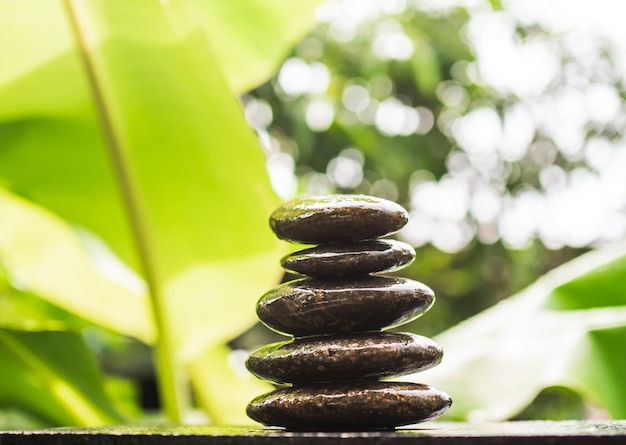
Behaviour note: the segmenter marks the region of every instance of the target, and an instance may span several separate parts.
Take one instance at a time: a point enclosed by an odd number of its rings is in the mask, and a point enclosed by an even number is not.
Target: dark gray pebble
[[[346,278],[319,279],[307,278],[287,282],[268,291],[257,303],[256,312],[261,321],[275,331],[298,336],[323,335],[328,334],[370,331],[395,326],[411,321],[429,309],[434,301],[434,293],[430,288],[419,282],[410,279],[376,276],[365,276],[358,279]]]
[[[249,417],[268,426],[278,426],[293,430],[360,430],[389,429],[433,419],[444,413],[451,405],[452,401],[448,395],[430,386],[413,383],[387,382],[355,382],[351,384],[325,384],[298,386],[290,388],[282,388],[260,396],[251,401],[246,410]]]
[[[270,217],[270,226],[277,236],[282,239],[308,244],[314,244],[332,242],[357,241],[377,238],[399,231],[408,221],[408,214],[404,208],[394,202],[379,198],[362,195],[328,195],[296,199],[285,204],[272,213]]]
[[[414,248],[403,242],[392,240],[369,240],[357,242],[325,244],[295,252],[281,259],[281,266],[289,271],[317,277],[330,276],[352,276],[362,274],[388,272],[398,270],[412,262],[415,256]]]
[[[428,369],[440,363],[443,353],[442,348],[431,339],[410,333],[373,332],[368,333],[334,336],[309,337],[267,345],[252,352],[245,363],[248,370],[259,378],[269,380],[280,384],[291,383],[295,384],[385,378],[395,377]]]

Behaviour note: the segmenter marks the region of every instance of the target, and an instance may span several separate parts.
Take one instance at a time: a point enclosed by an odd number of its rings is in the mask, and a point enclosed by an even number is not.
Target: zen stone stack
[[[332,195],[294,200],[276,210],[269,219],[273,230],[280,239],[318,246],[296,252],[282,259],[281,264],[285,269],[308,277],[284,283],[263,295],[257,304],[257,314],[261,321],[275,331],[295,337],[288,341],[267,345],[251,353],[245,363],[250,372],[279,386],[276,390],[255,398],[248,406],[247,415],[264,425],[284,427],[291,430],[359,430],[388,429],[433,419],[450,408],[451,398],[443,392],[424,384],[393,382],[383,380],[428,369],[441,362],[442,349],[430,339],[415,334],[387,332],[383,329],[401,325],[417,318],[430,308],[434,301],[434,294],[430,288],[416,281],[381,275],[405,267],[414,259],[415,252],[411,246],[398,241],[380,239],[401,229],[408,222],[408,214],[401,206],[383,199],[359,195]]]

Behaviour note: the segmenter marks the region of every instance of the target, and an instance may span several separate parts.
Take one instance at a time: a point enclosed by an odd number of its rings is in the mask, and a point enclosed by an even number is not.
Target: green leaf
[[[146,297],[108,279],[96,268],[76,233],[63,221],[48,211],[0,189],[0,259],[3,265],[20,285],[35,293],[49,303],[112,330],[150,342],[154,340],[155,334]],[[0,319],[4,326],[10,325],[16,327],[20,322],[26,327],[45,327],[54,320],[53,313],[60,315],[58,311],[39,302],[34,296],[24,295],[14,302],[8,294],[1,299],[3,309]],[[47,322],[41,318],[48,315]]]
[[[218,335],[220,341],[252,323],[245,317],[236,317],[225,323],[218,311],[193,311],[196,305],[237,308],[237,301],[253,302],[263,289],[279,277],[275,261],[277,244],[267,226],[267,215],[278,203],[267,181],[262,152],[246,123],[237,101],[228,91],[208,48],[201,23],[189,12],[187,2],[177,2],[169,9],[145,0],[113,6],[87,1],[81,16],[89,42],[87,48],[93,55],[99,91],[106,102],[106,112],[114,124],[113,133],[123,150],[132,190],[140,194],[138,207],[148,227],[140,228],[147,238],[157,241],[149,256],[160,258],[157,267],[176,298],[175,310],[200,321],[180,320],[176,343],[201,343],[190,332],[210,330],[212,320],[229,327]],[[1,152],[0,172],[11,187],[103,237],[128,264],[135,264],[135,246],[128,229],[128,222],[92,102],[95,92],[88,83],[77,54],[70,54],[26,74],[0,90],[5,125],[0,132],[5,137]],[[49,2],[27,1],[15,3],[3,0],[3,31],[13,22],[25,24],[10,39],[29,48],[67,46],[71,40],[65,16]],[[20,53],[1,47],[20,66]],[[45,31],[51,28],[59,32],[51,36]],[[239,279],[244,272],[250,279]],[[57,81],[69,77],[73,82]],[[69,102],[56,99],[67,96]]]
[[[626,403],[624,399],[626,392],[626,356],[624,352],[624,345],[626,341],[626,326],[591,331],[588,336],[576,363],[571,369],[573,385],[579,392],[598,405],[603,406],[616,419],[626,418]]]
[[[307,34],[315,23],[315,10],[322,0],[274,0],[269,3],[263,0],[216,1],[204,0],[196,0],[205,20],[205,28],[221,68],[232,90],[241,93],[259,85],[271,76],[288,53],[292,46]]]
[[[279,280],[279,245],[268,228],[267,216],[278,204],[264,169],[264,157],[235,97],[231,94],[210,49],[211,36],[194,0],[159,2],[140,0],[125,2],[76,1],[54,2],[0,0],[0,41],[12,44],[0,46],[0,56],[11,68],[0,79],[0,175],[8,187],[101,237],[123,260],[146,278],[159,335],[159,366],[163,379],[171,381],[186,362],[191,362],[205,350],[232,337],[254,323],[253,305],[260,294]],[[175,397],[171,388],[162,394],[167,406]],[[90,316],[92,321],[101,322],[97,313]],[[220,40],[222,54],[229,52]],[[265,42],[263,48],[279,49]],[[124,305],[110,307],[124,312]],[[252,18],[262,24],[258,12]]]
[[[259,0],[241,0],[235,3],[204,0],[194,0],[193,14],[203,16],[202,28],[211,44],[220,66],[234,92],[242,93],[266,81],[273,73],[290,50],[315,24],[315,9],[323,0],[305,0],[297,2],[286,0],[275,0],[269,3]],[[58,3],[35,0],[1,0],[0,33],[16,41],[20,41],[21,45],[0,45],[0,58],[3,68],[0,74],[0,86],[16,81],[45,65],[56,60],[66,66],[77,63],[75,56],[71,56],[73,44]],[[45,102],[52,104],[63,102],[72,107],[77,96],[62,94],[73,85],[64,85],[62,89],[53,89],[45,92]],[[40,98],[33,91],[26,99],[37,103]],[[49,37],[42,45],[39,39],[39,32]],[[66,77],[61,76],[56,78],[61,83]],[[79,82],[76,88],[82,88]]]
[[[221,425],[259,425],[246,416],[245,411],[246,405],[255,397],[273,389],[272,385],[251,375],[244,367],[244,358],[247,353],[243,351],[233,351],[225,345],[219,345],[208,350],[201,356],[189,365],[189,371],[200,405],[209,416],[212,422]]]
[[[103,389],[101,377],[91,354],[78,335],[66,332],[45,331],[37,332],[23,332],[0,329],[0,404],[5,405],[13,405],[26,412],[56,425],[94,425],[118,423],[123,420],[110,403]]]
[[[564,283],[554,289],[547,304],[549,308],[567,310],[600,307],[621,306],[626,305],[626,295],[621,285],[626,274],[626,261],[615,261],[593,270]]]
[[[86,76],[78,53],[73,50],[74,45],[70,27],[61,2],[30,0],[0,0],[0,94],[0,183],[68,220],[97,234],[129,265],[136,268],[137,258],[114,174],[90,95]]]
[[[622,348],[626,341],[626,305],[602,307],[605,300],[600,295],[598,307],[592,307],[597,296],[596,292],[584,293],[583,289],[620,293],[623,285],[623,271],[626,264],[626,244],[622,243],[586,254],[548,273],[527,289],[476,316],[461,323],[435,338],[443,347],[445,356],[441,365],[431,370],[411,376],[409,380],[429,383],[449,393],[454,401],[448,416],[455,419],[486,420],[501,420],[512,417],[530,403],[543,388],[554,386],[569,387],[604,407],[616,418],[626,414],[626,386],[622,381],[626,366]],[[589,300],[588,308],[577,310],[552,310],[554,298],[562,299],[566,289],[571,302],[580,297]],[[575,284],[582,283],[580,290]]]
[[[6,431],[7,430],[25,430],[42,429],[51,426],[47,422],[22,410],[10,408],[11,409],[0,409],[0,430]]]
[[[182,364],[212,345],[233,336],[252,322],[251,303],[262,289],[277,279],[277,267],[267,259],[275,256],[278,244],[267,227],[266,216],[277,203],[268,181],[262,152],[240,109],[220,73],[190,2],[178,1],[163,5],[145,1],[113,6],[107,3],[66,1],[67,7],[82,54],[91,89],[123,194],[143,273],[147,281],[158,332],[157,361],[162,383],[161,394],[172,420],[181,418],[181,391],[173,388]],[[251,281],[239,279],[248,270]],[[254,286],[260,286],[254,293],[248,291]]]
[[[135,422],[141,418],[141,410],[139,402],[140,397],[139,390],[135,382],[128,379],[125,379],[107,376],[104,381],[104,389],[109,399],[113,402],[115,406],[122,414],[127,419],[131,419]]]
[[[19,330],[69,330],[77,332],[91,324],[83,319],[54,305],[30,292],[21,290],[11,286],[5,288],[0,290],[0,327],[5,328]]]

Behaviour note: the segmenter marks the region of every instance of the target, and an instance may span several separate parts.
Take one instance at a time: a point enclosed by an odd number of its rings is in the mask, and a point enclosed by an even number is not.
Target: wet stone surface
[[[405,267],[413,261],[416,252],[410,245],[398,241],[378,239],[399,231],[408,221],[408,213],[398,204],[379,198],[360,195],[329,195],[294,200],[277,209],[270,217],[270,225],[277,236],[284,240],[317,245],[283,257],[280,264],[285,270],[309,276],[277,286],[263,295],[257,303],[257,315],[264,324],[278,332],[296,337],[288,341],[267,345],[251,353],[246,363],[247,369],[258,377],[286,387],[258,397],[248,404],[247,414],[253,419],[266,425],[284,427],[290,430],[357,430],[390,429],[435,418],[448,409],[452,400],[444,393],[426,385],[379,381],[432,368],[441,361],[443,350],[431,340],[417,335],[381,331],[412,321],[430,308],[434,301],[434,292],[423,284],[412,280],[381,275]]]
[[[594,420],[570,421],[523,421],[501,422],[435,422],[408,426],[392,430],[369,431],[357,429],[353,431],[288,431],[272,428],[205,425],[129,425],[81,428],[58,428],[11,431],[0,431],[0,444],[5,445],[427,445],[591,445],[624,445],[626,441],[626,420]]]
[[[373,276],[365,276],[358,279],[348,278],[319,279],[307,278],[287,282],[268,291],[257,303],[257,315],[262,322],[275,331],[298,336],[320,335],[377,330],[387,327],[396,326],[413,320],[429,309],[434,301],[434,292],[422,283],[410,279]]]
[[[397,232],[408,222],[408,214],[404,208],[393,202],[379,198],[361,195],[330,195],[326,196],[302,198],[291,201],[274,211],[270,218],[270,225],[275,234],[281,239],[308,244],[315,244],[333,242],[358,241],[382,237]]]
[[[351,276],[371,273],[390,272],[406,266],[412,262],[415,256],[415,252],[412,246],[402,242],[393,240],[370,240],[357,242],[326,244],[298,251],[284,257],[281,261],[281,266],[290,271],[316,277],[333,276]]]
[[[440,363],[443,353],[442,349],[431,339],[408,333],[373,332],[368,333],[337,336],[309,337],[264,346],[251,353],[246,362],[247,369],[257,376],[278,383],[292,383],[297,384],[319,382],[344,381],[395,377],[428,369]]]
[[[293,430],[357,430],[390,429],[399,426],[421,422],[439,416],[451,406],[451,400],[448,395],[427,385],[412,383],[386,382],[356,382],[351,384],[313,384],[279,389],[255,398],[248,406],[247,413],[251,418],[263,424],[280,426]]]

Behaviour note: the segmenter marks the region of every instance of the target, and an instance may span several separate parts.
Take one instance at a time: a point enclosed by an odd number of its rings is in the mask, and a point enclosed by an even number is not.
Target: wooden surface
[[[89,445],[234,445],[337,444],[391,445],[395,444],[436,445],[526,444],[541,445],[580,444],[617,444],[626,445],[626,420],[605,422],[573,421],[508,422],[479,424],[430,422],[415,427],[389,431],[363,432],[290,432],[274,429],[202,426],[162,427],[134,427],[128,426],[84,429],[64,428],[30,431],[10,431],[0,432],[0,445]]]

